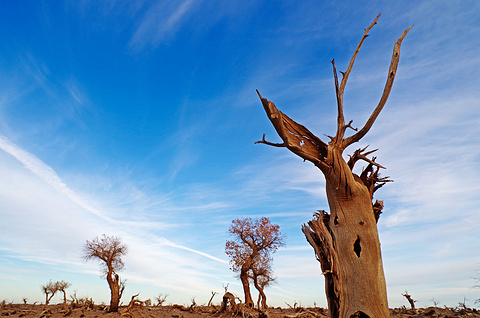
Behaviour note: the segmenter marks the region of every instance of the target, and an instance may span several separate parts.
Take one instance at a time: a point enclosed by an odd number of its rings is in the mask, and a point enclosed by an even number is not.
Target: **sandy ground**
[[[29,318],[61,318],[65,317],[78,318],[122,318],[126,317],[135,318],[183,318],[206,317],[243,317],[294,318],[328,317],[328,311],[323,308],[298,308],[294,309],[290,308],[271,308],[263,315],[257,311],[251,310],[245,310],[235,313],[231,312],[217,313],[214,307],[196,306],[190,309],[180,306],[155,306],[149,307],[136,305],[128,311],[126,306],[120,308],[119,312],[115,313],[108,313],[99,306],[94,306],[94,308],[69,308],[65,311],[62,305],[50,305],[46,307],[43,305],[19,304],[5,304],[0,309],[0,316],[12,318],[20,317]],[[428,307],[430,308],[418,309],[414,311],[407,308],[391,309],[391,317],[480,317],[480,312],[474,309],[464,308],[442,308]]]

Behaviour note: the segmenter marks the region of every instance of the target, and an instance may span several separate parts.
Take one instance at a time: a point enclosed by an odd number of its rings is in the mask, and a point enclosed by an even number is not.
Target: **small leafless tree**
[[[412,299],[411,295],[406,291],[402,295],[406,298],[410,305],[412,310],[415,310],[415,303],[417,300]]]
[[[51,302],[50,301],[58,290],[58,288],[56,282],[50,281],[44,285],[41,285],[41,288],[44,293],[46,298],[45,305],[47,305]]]
[[[158,297],[155,297],[155,299],[157,302],[157,306],[162,306],[163,304],[166,300],[169,295],[170,294],[166,294],[160,293]]]
[[[107,236],[104,234],[100,237],[96,237],[91,241],[87,240],[84,246],[84,260],[99,259],[101,262],[103,273],[106,277],[111,293],[109,312],[117,312],[122,295],[125,288],[125,281],[121,280],[117,272],[124,268],[124,263],[122,258],[127,252],[127,246],[122,242],[120,238],[113,236]]]
[[[233,236],[235,240],[226,242],[226,253],[230,258],[231,269],[238,273],[243,287],[245,298],[245,305],[252,308],[254,304],[250,291],[249,278],[252,278],[252,271],[255,269],[260,272],[261,267],[269,264],[272,260],[270,254],[275,252],[279,247],[284,245],[284,237],[281,233],[278,225],[272,224],[268,218],[264,217],[254,221],[250,218],[238,219],[233,220],[229,231]]]
[[[59,291],[63,293],[63,300],[64,308],[66,311],[67,305],[67,298],[65,289],[66,289],[71,286],[71,283],[67,282],[62,280],[63,281],[58,281],[54,284],[56,284],[57,291]]]
[[[138,297],[140,293],[137,293],[131,297],[131,301],[129,303],[127,307],[126,312],[130,312],[136,304],[137,305],[144,306],[145,304],[145,302],[138,299],[136,298]]]

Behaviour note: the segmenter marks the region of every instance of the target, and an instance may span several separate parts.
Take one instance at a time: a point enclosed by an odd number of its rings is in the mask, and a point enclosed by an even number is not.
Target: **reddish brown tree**
[[[302,226],[302,230],[314,250],[323,272],[330,317],[389,317],[385,280],[382,263],[380,246],[376,224],[384,203],[378,200],[372,203],[374,192],[390,180],[380,177],[379,170],[382,166],[367,156],[376,150],[366,152],[366,148],[356,150],[347,162],[343,157],[343,151],[349,146],[359,141],[370,129],[386,102],[393,84],[399,60],[401,43],[411,27],[406,30],[395,43],[386,82],[383,93],[378,104],[364,126],[358,131],[351,126],[352,120],[346,125],[343,112],[343,98],[344,90],[356,57],[368,33],[378,20],[378,15],[373,22],[366,30],[351,59],[346,71],[342,73],[343,77],[339,83],[334,61],[332,60],[337,106],[337,130],[335,136],[329,136],[330,141],[326,143],[312,133],[307,128],[291,119],[275,107],[274,103],[262,97],[257,91],[267,115],[283,142],[279,143],[272,143],[265,140],[265,134],[262,140],[257,142],[273,146],[286,148],[303,159],[311,162],[322,171],[326,181],[326,192],[331,213],[323,211],[317,214],[313,220]],[[360,160],[366,161],[368,165],[359,176],[353,173],[353,167]],[[345,136],[348,127],[356,132],[349,136]]]
[[[276,251],[279,247],[284,245],[284,237],[281,233],[278,225],[272,224],[268,218],[263,217],[259,220],[254,221],[250,218],[238,219],[233,220],[229,232],[233,235],[234,240],[226,242],[226,253],[230,258],[231,269],[235,272],[238,272],[243,287],[245,299],[245,304],[250,307],[254,305],[250,290],[249,279],[252,275],[252,269],[259,271],[263,263],[270,264],[271,260],[270,255]]]
[[[97,259],[101,260],[101,264],[104,274],[106,277],[111,293],[109,312],[117,312],[118,310],[119,303],[125,288],[125,282],[121,280],[117,272],[124,268],[124,263],[122,258],[127,252],[127,246],[122,243],[121,239],[114,236],[106,236],[105,234],[100,237],[96,237],[91,241],[87,240],[84,246],[84,260]]]
[[[266,301],[266,295],[264,291],[265,287],[270,285],[275,279],[271,267],[272,262],[271,258],[261,257],[258,261],[254,263],[249,273],[255,287],[259,293],[257,303],[257,308],[261,310],[266,310],[268,307]]]

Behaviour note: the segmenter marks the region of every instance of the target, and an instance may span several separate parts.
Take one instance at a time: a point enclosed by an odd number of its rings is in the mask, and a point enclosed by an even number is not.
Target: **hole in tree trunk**
[[[366,314],[360,311],[357,311],[357,312],[353,314],[350,318],[369,318],[371,317]]]
[[[360,239],[358,235],[357,234],[357,238],[354,244],[354,251],[359,259],[361,251]],[[358,317],[362,317],[364,316],[360,316]]]
[[[335,216],[334,221],[334,225],[338,225],[338,216]]]

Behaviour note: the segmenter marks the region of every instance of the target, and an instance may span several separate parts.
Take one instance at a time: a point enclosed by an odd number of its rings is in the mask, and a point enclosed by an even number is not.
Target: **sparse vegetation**
[[[63,296],[64,302],[64,306],[66,309],[67,298],[65,289],[72,285],[71,284],[62,280],[63,281],[58,281],[54,282],[50,280],[49,282],[44,285],[41,286],[41,288],[46,297],[45,301],[45,305],[49,304],[51,300],[58,291],[62,292],[64,297]],[[24,303],[25,305],[26,303],[26,298],[23,299]]]
[[[156,306],[162,306],[163,304],[166,300],[169,295],[167,294],[160,293],[159,296],[155,297],[155,299],[157,302]]]
[[[62,280],[57,282],[56,283],[57,290],[63,293],[63,300],[64,308],[66,311],[67,305],[67,298],[65,289],[66,289],[71,286],[71,284]]]
[[[142,301],[138,299],[139,294],[133,295],[128,305],[119,305],[118,317],[125,317],[136,318],[140,317],[161,318],[181,317],[186,318],[211,317],[239,317],[262,318],[266,317],[273,318],[305,318],[310,317],[325,318],[329,317],[326,309],[318,306],[310,307],[305,307],[299,302],[295,301],[291,303],[285,302],[287,308],[270,308],[265,312],[248,307],[243,303],[238,303],[235,295],[227,291],[223,297],[221,307],[198,305],[192,296],[190,306],[179,305],[157,306],[150,307],[148,300]],[[63,309],[63,304],[52,305],[18,304],[4,300],[0,302],[0,316],[12,318],[33,318],[37,317],[46,318],[78,317],[83,318],[97,318],[105,315],[106,305],[94,305],[92,298],[77,298],[75,291],[71,298],[76,300],[71,302],[67,310]],[[413,309],[405,307],[390,309],[390,317],[394,318],[421,317],[455,318],[466,317],[480,317],[480,312],[468,307],[465,298],[455,307],[433,307]]]

